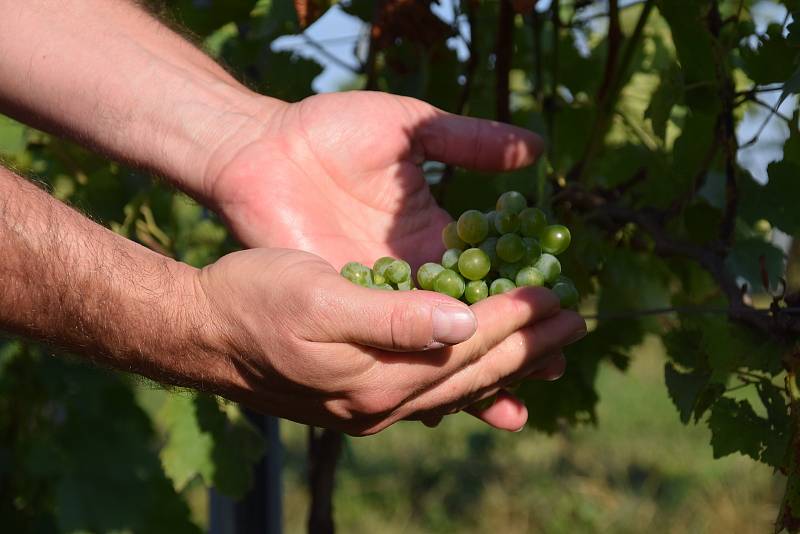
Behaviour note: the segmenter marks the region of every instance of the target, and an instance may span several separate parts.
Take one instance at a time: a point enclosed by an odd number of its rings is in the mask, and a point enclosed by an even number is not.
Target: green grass
[[[663,384],[663,356],[655,341],[638,350],[629,373],[623,374],[608,366],[600,374],[599,426],[563,430],[552,437],[529,431],[517,435],[491,430],[467,415],[449,417],[435,430],[416,423],[400,423],[373,437],[349,439],[338,475],[335,502],[336,523],[341,532],[417,533],[422,532],[582,533],[611,532],[768,533],[776,514],[784,480],[767,467],[737,455],[713,461],[708,430],[702,425],[682,426]],[[284,509],[286,533],[304,532],[308,501],[305,486],[305,427],[283,422],[282,430],[286,453]]]

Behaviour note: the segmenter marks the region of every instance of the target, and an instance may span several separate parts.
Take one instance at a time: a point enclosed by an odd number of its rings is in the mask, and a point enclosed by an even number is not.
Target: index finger
[[[445,112],[418,100],[409,99],[418,116],[419,126],[416,131],[415,140],[419,142],[427,159],[481,171],[500,171],[511,170],[532,164],[543,151],[544,143],[541,137],[531,131],[515,126],[494,121],[457,115]]]

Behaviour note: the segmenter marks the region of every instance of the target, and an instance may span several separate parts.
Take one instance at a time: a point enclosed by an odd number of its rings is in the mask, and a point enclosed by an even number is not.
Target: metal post
[[[210,526],[209,530],[210,534],[282,534],[282,488],[281,477],[282,453],[279,432],[279,419],[258,414],[245,410],[245,414],[254,426],[259,429],[264,438],[266,448],[264,457],[254,466],[253,485],[249,492],[239,501],[220,494],[212,488],[209,497]]]

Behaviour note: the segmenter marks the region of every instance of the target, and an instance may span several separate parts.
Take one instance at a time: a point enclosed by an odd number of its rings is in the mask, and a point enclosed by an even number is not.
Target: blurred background
[[[786,451],[796,431],[783,361],[793,345],[770,331],[752,331],[726,318],[730,295],[694,258],[662,255],[664,240],[681,240],[701,248],[724,243],[724,275],[746,286],[748,305],[792,309],[785,295],[798,288],[798,248],[792,237],[800,226],[790,200],[799,198],[800,141],[797,109],[799,33],[792,11],[800,8],[793,0],[481,0],[234,0],[172,0],[150,4],[171,25],[181,28],[254,90],[290,101],[329,91],[368,89],[411,95],[453,112],[511,122],[538,131],[549,140],[547,152],[535,167],[493,178],[428,162],[425,169],[437,200],[455,216],[469,208],[488,210],[499,192],[515,188],[573,230],[574,245],[564,264],[585,298],[580,306],[594,333],[568,351],[568,374],[556,384],[528,384],[521,390],[531,413],[531,427],[516,435],[493,431],[463,413],[447,418],[437,429],[402,422],[373,437],[344,438],[333,497],[335,523],[340,532],[681,532],[742,533],[770,531],[786,502],[786,472],[796,475],[797,461]],[[238,408],[225,401],[94,368],[50,348],[8,337],[0,339],[0,522],[15,532],[193,532],[209,529],[213,498],[223,515],[253,487],[253,467],[267,450],[282,472],[267,484],[280,490],[283,531],[305,532],[309,506],[308,427],[281,420],[278,439],[265,438]],[[162,253],[199,267],[238,247],[213,213],[141,173],[0,115],[0,159],[116,231]],[[584,201],[595,197],[632,215],[628,221]],[[635,214],[657,214],[664,234]],[[738,211],[725,204],[732,190],[737,192]]]

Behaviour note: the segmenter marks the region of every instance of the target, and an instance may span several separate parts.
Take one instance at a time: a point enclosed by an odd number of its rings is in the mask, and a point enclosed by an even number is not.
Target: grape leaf
[[[673,108],[680,100],[683,90],[683,82],[678,68],[673,65],[670,69],[665,70],[660,73],[660,83],[658,87],[651,97],[650,102],[645,112],[644,118],[650,120],[653,131],[663,141],[666,137],[667,124]]]
[[[759,38],[759,43],[755,51],[744,44],[741,49],[742,66],[745,72],[752,80],[758,84],[783,83],[791,77],[795,67],[796,52],[793,45],[783,36],[783,31],[780,24],[773,24],[769,25],[766,33]]]
[[[762,381],[756,385],[759,397],[767,412],[769,431],[764,438],[764,450],[762,454],[762,461],[776,468],[787,465],[787,450],[791,437],[791,423],[786,402],[779,388],[767,381]]]
[[[758,238],[748,238],[737,241],[726,261],[726,268],[732,273],[745,279],[752,291],[760,292],[764,290],[761,276],[762,262],[767,272],[771,286],[777,285],[779,277],[783,276],[785,269],[785,255],[783,251],[770,243]]]
[[[718,458],[738,452],[758,461],[761,457],[763,446],[762,439],[769,431],[769,426],[765,419],[758,417],[747,400],[736,401],[727,397],[722,397],[713,405],[709,422],[709,427],[712,433],[711,442],[714,457]]]
[[[197,35],[205,36],[229,22],[246,18],[256,4],[258,0],[207,0],[199,3],[193,0],[171,0],[167,5],[176,19],[184,26]]]
[[[170,395],[164,404],[159,415],[159,422],[167,431],[167,440],[161,451],[161,458],[165,471],[172,480],[177,490],[181,490],[197,475],[201,476],[208,486],[214,485],[221,493],[235,497],[243,495],[251,483],[251,467],[260,457],[263,452],[263,445],[260,441],[260,437],[244,419],[229,421],[212,397],[182,393]]]
[[[681,421],[684,424],[688,423],[695,409],[699,396],[708,385],[710,374],[693,371],[687,373],[683,373],[677,370],[674,365],[669,362],[665,364],[665,381],[669,395],[679,412]]]

